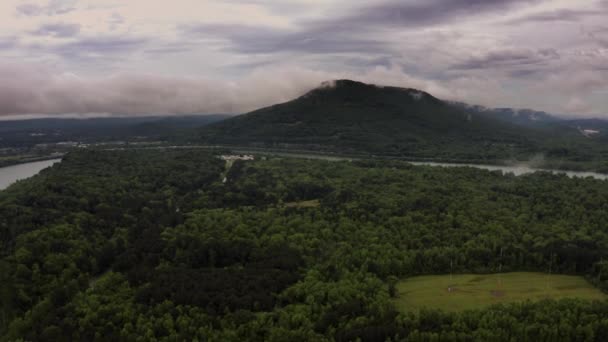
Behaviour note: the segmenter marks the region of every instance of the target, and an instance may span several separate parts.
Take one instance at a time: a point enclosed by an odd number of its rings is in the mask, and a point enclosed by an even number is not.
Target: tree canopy
[[[289,341],[552,340],[605,341],[608,337],[608,303],[574,299],[497,305],[486,309],[453,313],[430,310],[398,312],[391,301],[397,279],[424,274],[456,272],[490,273],[499,271],[548,271],[582,275],[602,289],[608,289],[608,229],[608,182],[541,173],[519,176],[470,168],[436,168],[391,161],[332,162],[268,157],[250,161],[238,160],[229,168],[215,153],[196,150],[141,150],[133,151],[79,151],[68,154],[61,163],[0,193],[0,340],[81,341],[112,340],[123,341]]]

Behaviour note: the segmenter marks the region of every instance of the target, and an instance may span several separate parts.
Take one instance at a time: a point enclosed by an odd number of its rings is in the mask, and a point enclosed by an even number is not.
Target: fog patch
[[[319,86],[326,88],[336,87],[336,82],[327,80],[352,79],[369,83],[411,87],[435,91],[440,94],[450,94],[447,90],[414,78],[396,69],[380,67],[361,73],[345,73],[318,71],[285,65],[258,68],[243,78],[233,81],[204,78],[164,76],[163,75],[126,73],[99,77],[85,77],[68,72],[38,65],[16,64],[0,64],[0,78],[11,81],[0,83],[0,117],[13,117],[21,115],[44,115],[59,116],[69,114],[73,116],[98,113],[106,115],[171,115],[233,113],[243,113],[267,106],[292,100]]]

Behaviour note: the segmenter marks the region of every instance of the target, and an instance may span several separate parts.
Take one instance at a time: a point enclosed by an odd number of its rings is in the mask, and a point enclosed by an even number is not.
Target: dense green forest
[[[217,154],[191,150],[87,151],[70,152],[59,164],[0,192],[0,341],[183,341],[312,341],[555,340],[608,341],[608,303],[573,299],[498,305],[486,309],[453,313],[431,310],[397,312],[393,302],[396,280],[416,275],[454,272],[483,273],[502,271],[547,271],[583,275],[601,289],[608,289],[608,182],[539,173],[519,177],[471,168],[433,168],[392,161],[332,162],[265,157],[252,161],[236,161],[228,170]]]

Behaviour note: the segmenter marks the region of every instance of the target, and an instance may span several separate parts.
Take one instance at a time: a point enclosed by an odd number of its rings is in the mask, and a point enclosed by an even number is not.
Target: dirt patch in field
[[[505,292],[501,290],[493,290],[489,292],[493,297],[498,298],[504,297],[505,296]]]

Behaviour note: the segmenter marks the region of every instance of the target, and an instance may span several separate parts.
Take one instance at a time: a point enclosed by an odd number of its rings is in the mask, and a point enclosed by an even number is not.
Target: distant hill
[[[52,143],[65,141],[94,142],[114,140],[123,140],[127,141],[140,140],[172,140],[192,135],[192,127],[200,127],[227,118],[227,115],[193,115],[189,116],[130,117],[91,118],[85,119],[63,118],[53,118],[7,121],[0,121],[0,147],[26,147],[44,143]]]
[[[562,138],[568,136],[572,137],[574,136],[578,137],[583,136],[587,138],[604,141],[608,141],[608,120],[596,118],[570,119],[561,117],[564,115],[556,115],[544,112],[527,109],[499,108],[492,108],[476,105],[471,105],[461,102],[449,102],[454,106],[463,110],[503,121],[525,127],[537,129],[546,131],[553,135],[560,135]]]
[[[432,158],[495,159],[518,157],[539,149],[542,132],[524,127],[442,101],[423,91],[403,88],[378,86],[347,80],[339,80],[326,83],[295,100],[261,109],[209,125],[201,130],[201,136],[204,142],[209,143],[318,150],[327,150],[343,152],[367,152],[376,154],[414,156]]]
[[[497,108],[490,108],[482,106],[469,104],[461,102],[449,102],[456,107],[466,111],[475,113],[502,121],[528,127],[533,127],[535,128],[544,127],[551,123],[563,122],[563,120],[556,116],[542,111],[537,111],[529,109]]]
[[[590,138],[604,142],[608,142],[608,120],[596,118],[589,118],[587,119],[574,119],[564,120],[562,123],[576,130],[580,133]]]

